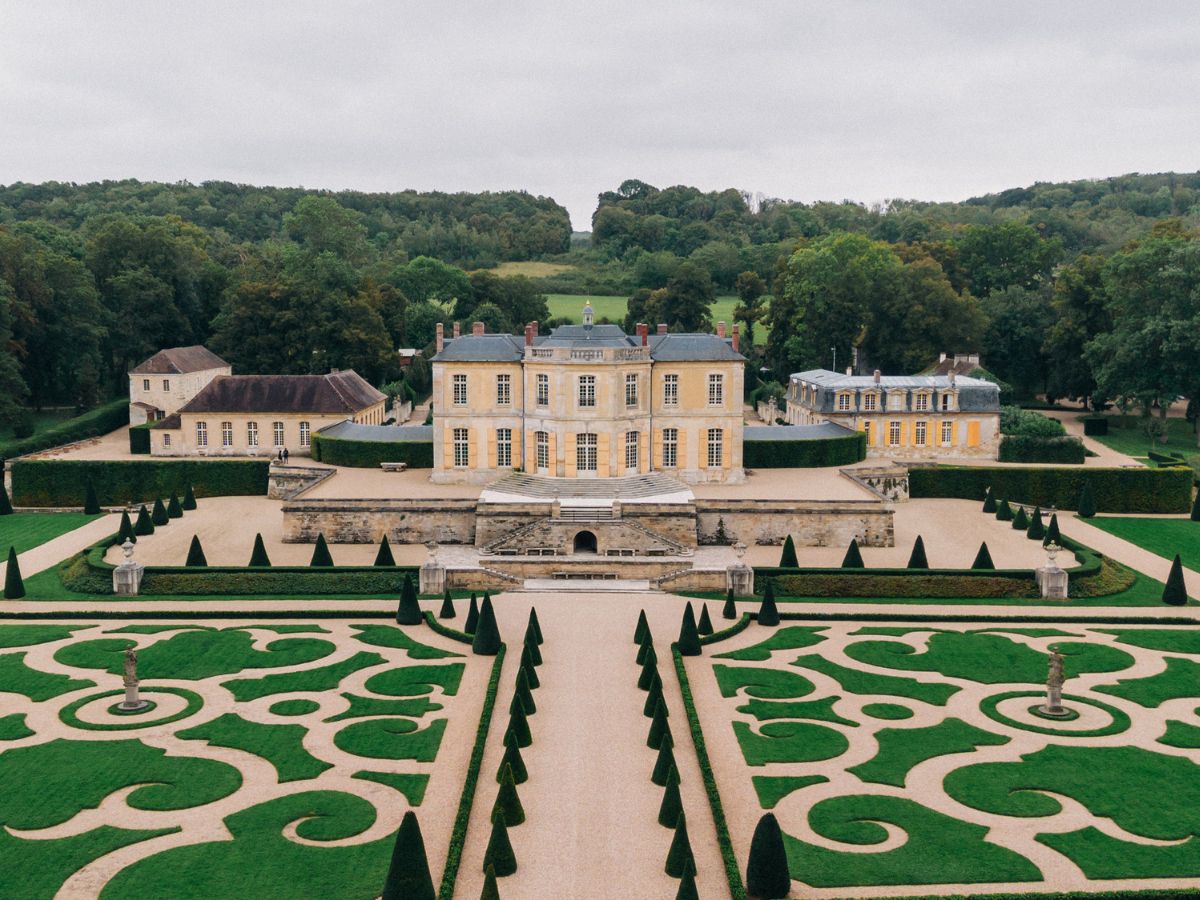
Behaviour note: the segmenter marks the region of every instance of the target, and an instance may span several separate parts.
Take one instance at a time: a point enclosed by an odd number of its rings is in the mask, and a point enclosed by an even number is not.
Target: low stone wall
[[[296,496],[336,474],[336,470],[324,467],[283,465],[272,463],[268,475],[268,498],[286,500]]]
[[[776,501],[749,499],[719,500],[705,499],[696,501],[698,527],[701,543],[715,543],[719,528],[723,527],[724,534],[730,543],[740,541],[748,545],[781,545],[789,533],[798,546],[846,546],[853,539],[863,546],[889,547],[894,545],[893,511],[881,501]]]
[[[696,512],[692,504],[625,503],[619,506],[619,521],[630,522],[683,547],[695,547],[697,543]],[[514,531],[537,522],[543,522],[559,512],[557,504],[545,503],[480,503],[476,514],[476,546],[485,547],[512,535]],[[599,523],[580,520],[563,525],[557,538],[559,545],[569,545],[571,535],[578,530],[591,530],[590,525],[604,525],[616,520],[603,520]]]
[[[905,501],[909,499],[909,490],[908,467],[901,465],[896,466],[858,467],[839,470],[840,474],[884,499],[892,501]]]
[[[597,557],[585,560],[575,555],[569,561],[552,557],[488,557],[485,562],[487,567],[522,580],[529,578],[553,578],[556,572],[603,574],[614,573],[618,579],[640,580],[653,579],[691,566],[690,560],[675,558],[621,557]]]
[[[354,500],[305,500],[301,498],[283,504],[283,538],[285,542],[312,543],[320,533],[331,543],[378,543],[386,533],[390,542],[405,544],[436,542],[440,544],[474,544],[476,499]]]
[[[686,572],[680,572],[652,581],[652,586],[658,589],[671,592],[688,591],[721,592],[726,590],[728,577],[725,569],[693,569]]]

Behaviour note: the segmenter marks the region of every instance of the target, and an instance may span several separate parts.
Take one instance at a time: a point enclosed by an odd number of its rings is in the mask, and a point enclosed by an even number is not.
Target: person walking
[[[285,445],[282,451],[282,458],[284,465],[288,464],[290,454],[288,450]]]

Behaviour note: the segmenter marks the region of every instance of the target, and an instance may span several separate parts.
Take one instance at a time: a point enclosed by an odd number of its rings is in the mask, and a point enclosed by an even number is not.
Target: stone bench
[[[402,472],[407,470],[407,462],[381,462],[380,466],[383,472]]]

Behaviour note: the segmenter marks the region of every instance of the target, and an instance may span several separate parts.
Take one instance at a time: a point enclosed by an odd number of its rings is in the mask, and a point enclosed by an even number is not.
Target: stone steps
[[[512,474],[488,485],[487,491],[550,499],[569,498],[619,499],[652,497],[657,495],[682,492],[689,489],[681,482],[660,473],[652,473],[644,475],[601,479],[561,478],[524,474]]]

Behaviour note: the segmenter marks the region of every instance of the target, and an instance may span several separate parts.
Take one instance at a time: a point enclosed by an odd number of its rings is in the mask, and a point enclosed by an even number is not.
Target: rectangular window
[[[678,429],[674,428],[665,428],[663,431],[662,464],[663,468],[673,468],[677,467],[678,438]]]
[[[950,421],[944,421],[941,425],[941,444],[944,446],[950,446],[953,442],[953,436],[954,424]]]
[[[625,379],[625,403],[627,407],[636,407],[638,404],[638,374],[626,374]]]
[[[196,423],[196,443],[198,447],[207,447],[208,443],[207,424],[201,421]]]
[[[462,406],[467,404],[467,376],[464,374],[456,374],[452,376],[452,390],[453,392],[452,401],[454,405]]]
[[[512,430],[509,428],[499,428],[497,431],[497,467],[512,467]]]
[[[847,411],[851,409],[850,395],[846,393],[840,393],[837,398],[837,407],[839,411]]]
[[[150,387],[150,379],[146,378],[148,379],[143,379],[143,390],[148,392],[151,388]]]
[[[914,433],[916,446],[922,447],[926,446],[926,439],[927,423],[924,421],[917,421],[915,424]]]
[[[539,406],[548,406],[549,402],[549,378],[547,374],[538,374],[536,377],[536,404]]]
[[[889,423],[888,442],[890,446],[898,446],[900,442],[901,422],[894,420]]]
[[[535,447],[536,445],[536,466],[540,469],[549,469],[549,448],[548,433],[543,431],[538,431],[536,434]]]
[[[247,422],[247,447],[255,447],[259,446],[259,434],[257,422]]]
[[[497,377],[497,404],[505,406],[510,405],[512,401],[511,394],[511,376],[508,374],[499,374]]]
[[[171,434],[163,434],[163,447],[171,447]]]
[[[929,395],[924,393],[916,394],[915,403],[915,409],[918,411],[927,411],[929,408]]]
[[[300,446],[306,448],[310,446],[311,440],[310,423],[306,421],[301,421],[299,424],[299,436]]]
[[[579,377],[578,391],[579,403],[579,407],[596,407],[595,376],[589,375],[583,375]]]
[[[221,424],[221,442],[223,448],[227,448],[232,447],[233,441],[233,430],[232,423],[224,420]]]
[[[708,406],[719,406],[723,405],[723,375],[719,374],[710,374],[708,377]]]
[[[709,467],[720,467],[723,463],[723,437],[722,430],[718,428],[710,428],[707,432],[708,443],[707,456],[707,463]]]
[[[597,434],[585,434],[577,435],[577,470],[582,472],[589,471],[597,471]]]
[[[905,399],[903,393],[895,393],[889,396],[889,409],[894,410],[903,410],[905,407]]]
[[[863,431],[865,438],[865,443],[870,447],[871,441],[871,422],[868,420],[863,423]]]
[[[625,465],[627,469],[633,470],[637,470],[639,462],[639,432],[635,431],[630,431],[625,433]]]
[[[678,391],[679,383],[677,374],[668,374],[664,376],[664,399],[663,401],[665,406],[676,406],[678,403]]]
[[[162,383],[164,391],[170,391],[170,383],[168,379],[164,379]]]
[[[284,445],[285,436],[284,431],[284,423],[280,421],[275,421],[272,426],[273,432],[273,442],[275,448],[282,448]]]
[[[468,429],[464,428],[455,428],[453,431],[453,452],[454,466],[461,468],[469,466],[469,446]]]
[[[941,408],[943,411],[947,411],[951,410],[951,401],[952,399],[951,395],[947,393],[943,393],[941,396]]]
[[[874,411],[876,408],[876,394],[872,393],[863,394],[863,407],[864,411]]]

